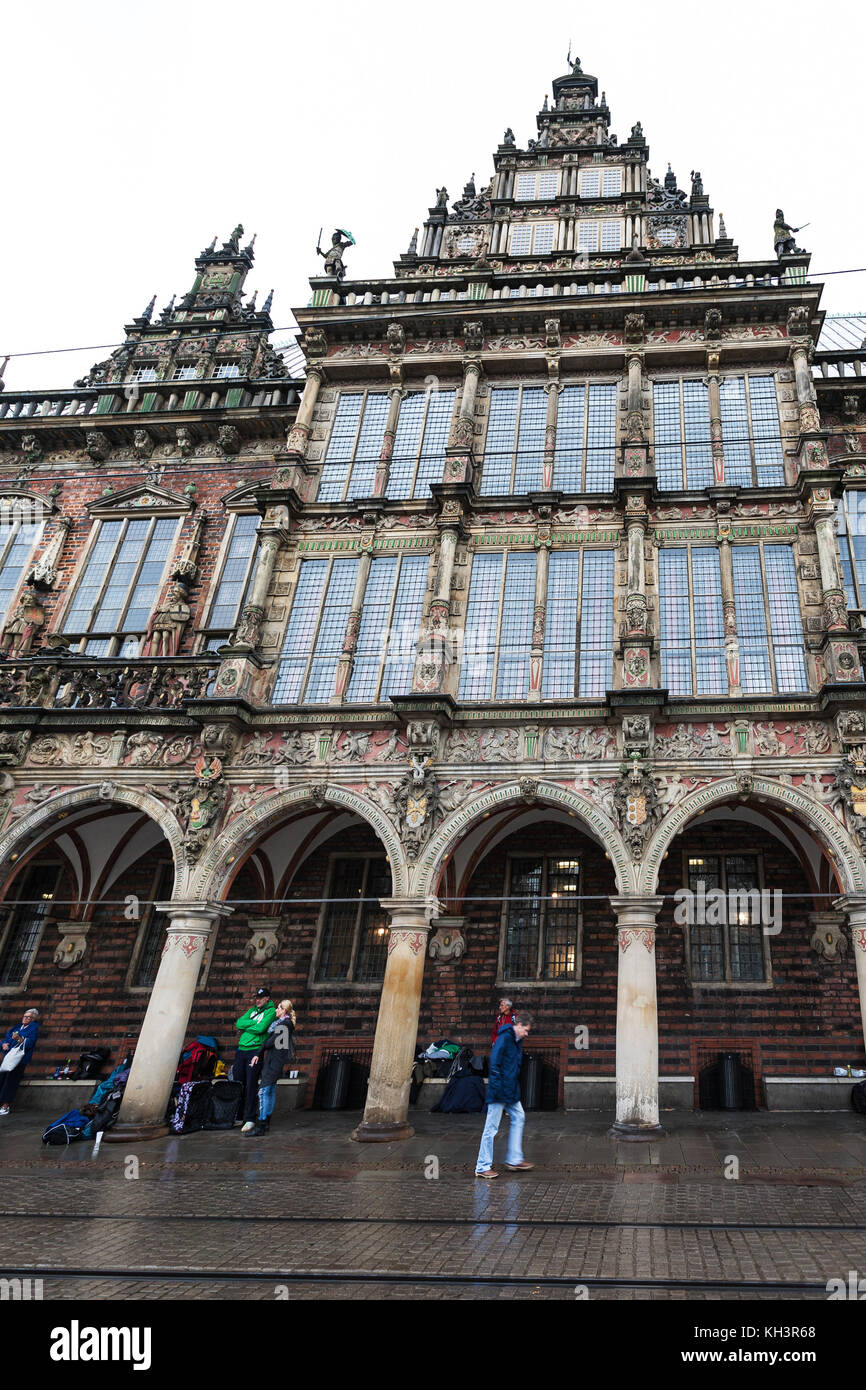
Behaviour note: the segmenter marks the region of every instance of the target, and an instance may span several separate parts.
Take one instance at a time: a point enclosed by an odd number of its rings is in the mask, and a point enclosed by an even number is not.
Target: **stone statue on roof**
[[[242,224],[238,224],[232,232],[230,236],[223,246],[224,251],[238,252],[240,238],[243,234],[244,230]]]
[[[332,236],[332,242],[327,251],[322,251],[321,247],[317,245],[317,254],[324,257],[324,267],[326,274],[340,280],[344,278],[347,271],[343,261],[343,252],[355,243],[350,234],[341,229],[336,229]],[[343,236],[349,238],[344,241]]]
[[[774,245],[776,254],[779,259],[784,255],[798,253],[801,249],[796,246],[795,235],[800,229],[788,225],[784,219],[784,214],[781,209],[777,209],[774,227]]]

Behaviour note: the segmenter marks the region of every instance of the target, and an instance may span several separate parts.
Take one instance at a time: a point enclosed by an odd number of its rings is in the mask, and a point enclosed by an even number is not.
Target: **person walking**
[[[509,1134],[505,1166],[512,1171],[528,1171],[536,1166],[524,1160],[522,1142],[525,1114],[520,1099],[520,1076],[522,1061],[522,1041],[530,1033],[533,1022],[532,1014],[521,1010],[513,1014],[513,1022],[500,1029],[490,1056],[487,1095],[487,1115],[475,1168],[475,1178],[494,1179],[500,1175],[492,1168],[494,1140],[498,1132],[504,1109],[509,1115]]]
[[[296,1021],[296,1016],[291,1000],[286,999],[277,1004],[275,1019],[270,1025],[261,1049],[259,1060],[259,1106],[257,1122],[251,1130],[242,1130],[246,1137],[259,1137],[269,1132],[269,1121],[275,1105],[276,1084],[286,1063],[295,1060],[293,1037]]]
[[[499,1011],[494,1026],[491,1041],[491,1045],[495,1044],[501,1027],[512,1024],[513,1020],[513,1005],[511,1000],[507,998],[502,998],[499,1002]]]
[[[0,1116],[9,1115],[11,1102],[15,1095],[38,1038],[38,1009],[30,1008],[24,1011],[20,1026],[10,1028],[4,1036],[0,1049]]]
[[[235,1028],[239,1030],[238,1048],[232,1069],[232,1078],[244,1085],[243,1123],[242,1132],[247,1134],[255,1127],[258,1111],[258,1085],[261,1048],[270,1027],[276,1016],[276,1009],[266,988],[259,988],[255,993],[253,1006],[236,1020]]]

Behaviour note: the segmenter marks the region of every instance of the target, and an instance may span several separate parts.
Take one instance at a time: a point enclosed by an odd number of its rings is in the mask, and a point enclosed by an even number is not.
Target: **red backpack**
[[[213,1049],[196,1040],[183,1051],[176,1073],[175,1081],[180,1084],[212,1077],[218,1058],[217,1052]]]

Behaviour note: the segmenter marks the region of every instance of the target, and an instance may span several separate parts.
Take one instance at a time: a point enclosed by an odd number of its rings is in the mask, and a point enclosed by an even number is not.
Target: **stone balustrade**
[[[29,707],[80,709],[85,708],[177,708],[185,698],[202,698],[220,662],[214,656],[120,660],[62,656],[58,657],[38,657],[20,660],[8,659],[0,663],[0,707],[14,708]]]
[[[285,408],[294,405],[298,398],[297,382],[290,379],[239,380],[234,377],[206,381],[128,382],[45,392],[4,392],[0,398],[0,420],[9,422],[92,416],[137,415],[214,410]]]

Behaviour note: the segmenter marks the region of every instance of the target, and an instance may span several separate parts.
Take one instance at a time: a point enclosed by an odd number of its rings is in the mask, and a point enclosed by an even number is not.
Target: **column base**
[[[620,1142],[649,1142],[658,1140],[665,1137],[667,1132],[660,1125],[650,1126],[642,1126],[634,1124],[619,1124],[615,1123],[608,1132],[607,1136]]]
[[[416,1131],[406,1122],[363,1122],[351,1133],[351,1139],[359,1142],[384,1143],[412,1138]]]
[[[157,1124],[117,1124],[109,1130],[103,1131],[103,1143],[128,1143],[134,1141],[148,1141],[164,1137],[171,1134],[170,1125],[163,1123]]]

